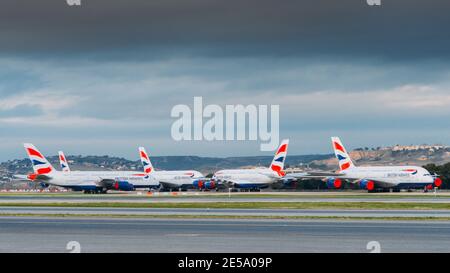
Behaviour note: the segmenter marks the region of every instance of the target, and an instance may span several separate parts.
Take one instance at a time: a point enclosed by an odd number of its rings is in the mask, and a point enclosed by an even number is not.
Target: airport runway
[[[317,202],[378,202],[389,203],[393,202],[398,203],[450,203],[450,195],[439,195],[435,196],[431,194],[421,195],[415,195],[395,194],[389,195],[375,195],[371,196],[363,195],[349,195],[335,194],[331,195],[321,194],[283,195],[265,195],[260,196],[256,195],[249,196],[234,195],[230,198],[226,195],[194,195],[196,194],[186,195],[169,196],[163,195],[157,196],[153,196],[130,194],[85,195],[81,194],[77,195],[58,194],[52,195],[38,194],[28,195],[30,194],[16,195],[0,195],[0,203],[6,203],[23,202],[30,203],[69,202],[73,203],[114,202],[141,203],[149,203],[166,202],[171,203],[196,202],[200,203],[221,202]]]
[[[450,252],[450,222],[395,222],[373,221],[350,221],[346,222],[301,220],[227,220],[133,219],[94,219],[14,217],[0,217],[0,252],[69,252],[65,249],[69,241],[76,241],[80,243],[82,252],[230,252],[234,253],[243,252],[253,253],[258,252],[369,252],[366,245],[371,241],[380,242],[381,252]]]
[[[172,216],[176,215],[191,216],[219,216],[248,217],[260,216],[267,217],[376,217],[380,218],[393,217],[397,218],[406,217],[445,217],[450,218],[450,210],[365,210],[325,209],[226,209],[206,208],[202,209],[186,208],[106,208],[60,207],[0,207],[0,214],[6,214],[10,215],[17,214],[27,215],[31,214],[40,215],[77,215],[81,216],[90,215],[105,215],[148,216]]]

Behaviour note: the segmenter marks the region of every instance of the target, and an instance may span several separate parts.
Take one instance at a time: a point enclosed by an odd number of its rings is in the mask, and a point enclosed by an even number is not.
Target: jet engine
[[[31,173],[27,175],[27,178],[32,181],[33,181],[37,178],[37,174],[35,173]]]
[[[205,181],[201,180],[196,180],[192,182],[194,183],[193,184],[194,188],[199,189],[203,189],[205,184]]]
[[[195,180],[193,183],[194,187],[198,189],[209,189],[207,190],[215,189],[217,185],[215,181],[213,180],[206,181],[202,180]]]
[[[210,181],[205,182],[204,186],[206,190],[207,189],[214,189],[216,188],[216,184],[215,181],[210,180]]]
[[[434,187],[438,187],[438,188],[442,186],[442,179],[437,177],[436,179],[435,177],[434,183]]]
[[[375,189],[375,183],[373,181],[365,179],[364,179],[359,182],[359,185],[362,190],[363,189],[371,191]]]
[[[132,191],[134,190],[134,186],[130,183],[126,181],[116,181],[115,183],[114,181],[113,187],[115,190],[126,191]]]
[[[327,187],[331,189],[340,189],[342,186],[342,180],[338,178],[328,178],[326,181]]]

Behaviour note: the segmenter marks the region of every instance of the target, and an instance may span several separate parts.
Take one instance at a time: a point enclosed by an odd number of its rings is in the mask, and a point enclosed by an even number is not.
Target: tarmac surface
[[[450,194],[447,192],[440,192],[436,195],[432,193],[393,193],[375,194],[359,193],[337,192],[273,192],[251,193],[232,193],[230,196],[226,193],[200,193],[196,192],[172,193],[155,193],[150,195],[142,192],[140,193],[134,193],[118,194],[116,193],[101,195],[69,194],[64,193],[56,194],[41,194],[37,193],[29,194],[25,193],[19,194],[8,194],[0,193],[0,203],[12,203],[16,202],[37,203],[62,202],[84,203],[87,202],[131,202],[136,203],[169,202],[177,203],[190,202],[208,203],[211,202],[225,202],[229,201],[234,202],[380,202],[389,203],[393,202],[398,203],[410,202],[415,203],[450,203]]]
[[[172,216],[176,215],[191,216],[211,216],[244,217],[248,216],[253,217],[326,217],[377,217],[381,218],[392,217],[398,218],[407,217],[446,217],[450,218],[450,210],[365,210],[325,209],[226,209],[206,208],[202,209],[192,208],[106,208],[74,207],[0,207],[0,214],[17,214],[54,215],[72,215],[76,216],[99,215],[154,216]]]
[[[227,252],[235,253],[276,252],[370,252],[370,244],[379,244],[381,252],[450,252],[450,222],[440,222],[410,221],[406,222],[388,221],[347,221],[343,222],[331,220],[275,220],[215,219],[115,219],[26,217],[0,217],[0,252],[69,252],[66,245],[73,240],[80,244],[81,252]]]

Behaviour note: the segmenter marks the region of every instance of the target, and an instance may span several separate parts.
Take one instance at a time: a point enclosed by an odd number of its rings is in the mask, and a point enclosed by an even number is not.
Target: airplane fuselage
[[[192,188],[195,180],[203,179],[204,175],[198,171],[192,170],[179,170],[175,171],[153,171],[151,174],[156,180],[160,182],[163,188]]]
[[[267,187],[271,184],[274,183],[280,179],[271,169],[267,168],[259,168],[255,169],[232,169],[217,171],[212,178],[218,181],[227,182],[231,184],[237,188],[263,188]]]
[[[341,176],[338,178],[355,180],[359,179],[372,180],[377,181],[377,185],[387,188],[391,187],[408,188],[422,188],[433,183],[435,178],[424,168],[415,166],[380,166],[378,167],[356,167],[340,172]]]
[[[38,179],[37,182],[42,182],[57,186],[70,188],[78,190],[94,190],[102,187],[99,183],[104,180],[106,180],[126,182],[130,184],[135,188],[149,188],[158,186],[158,180],[151,176],[148,176],[143,173],[130,171],[80,171],[62,172],[56,171],[44,176],[49,178],[42,180]]]

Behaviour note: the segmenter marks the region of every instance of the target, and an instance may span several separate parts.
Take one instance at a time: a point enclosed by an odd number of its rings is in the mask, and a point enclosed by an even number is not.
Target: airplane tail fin
[[[25,143],[24,146],[25,149],[29,158],[32,163],[34,172],[39,175],[42,175],[51,173],[55,171],[53,167],[45,157],[39,151],[34,145],[29,143]]]
[[[280,177],[284,177],[285,175],[284,168],[284,164],[286,159],[289,142],[289,139],[284,139],[281,143],[276,153],[270,166],[270,169],[276,173]]]
[[[140,158],[144,169],[144,172],[148,175],[150,175],[153,171],[153,167],[149,157],[144,147],[139,147]]]
[[[66,173],[70,172],[70,168],[67,161],[66,157],[62,151],[59,151],[58,153],[59,155],[60,165],[63,172],[68,172]]]
[[[339,137],[332,137],[331,139],[336,158],[338,159],[339,163],[340,171],[344,171],[351,168],[355,167],[355,166],[352,161],[350,156],[346,150]]]

